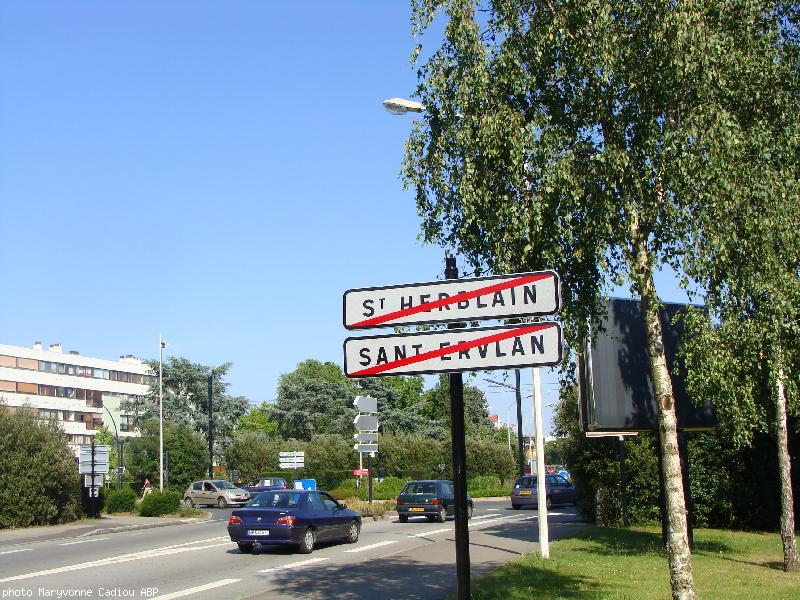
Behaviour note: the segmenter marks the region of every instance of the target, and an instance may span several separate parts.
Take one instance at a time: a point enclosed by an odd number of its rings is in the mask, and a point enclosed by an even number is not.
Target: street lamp
[[[159,335],[160,340],[159,361],[159,446],[159,491],[163,492],[164,473],[163,438],[163,350],[166,346],[166,341]]]
[[[117,489],[119,490],[121,486],[121,472],[119,468],[121,464],[121,458],[120,445],[117,425],[113,416],[111,412],[105,404],[104,404],[103,408],[105,409],[111,419],[115,429],[115,437],[117,452]]]
[[[384,108],[392,114],[397,115],[402,115],[410,112],[421,113],[425,110],[424,106],[420,103],[415,101],[399,98],[393,98],[382,101]]]

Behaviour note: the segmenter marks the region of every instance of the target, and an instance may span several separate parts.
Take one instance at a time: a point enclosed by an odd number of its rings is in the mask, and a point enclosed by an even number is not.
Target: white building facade
[[[0,400],[13,410],[17,407],[29,406],[38,411],[39,418],[57,420],[73,447],[90,443],[100,426],[105,425],[112,434],[116,433],[121,438],[137,436],[130,416],[120,410],[121,401],[141,399],[147,394],[151,383],[156,380],[147,364],[130,355],[123,356],[117,361],[88,357],[73,351],[64,353],[60,344],[52,344],[45,350],[38,341],[31,348],[0,344]]]

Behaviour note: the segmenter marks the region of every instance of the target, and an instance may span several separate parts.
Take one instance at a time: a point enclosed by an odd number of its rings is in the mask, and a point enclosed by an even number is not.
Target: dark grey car
[[[546,505],[548,509],[557,504],[575,504],[576,500],[574,485],[559,475],[547,474],[545,481],[547,490]],[[521,477],[517,479],[511,492],[512,509],[519,509],[524,506],[538,506],[538,488],[537,475]]]
[[[433,521],[444,522],[448,516],[454,516],[454,492],[452,482],[445,480],[425,480],[409,482],[405,485],[396,501],[399,522],[407,522],[408,518],[414,516],[424,516]],[[471,518],[474,509],[472,499],[467,497],[467,518]]]

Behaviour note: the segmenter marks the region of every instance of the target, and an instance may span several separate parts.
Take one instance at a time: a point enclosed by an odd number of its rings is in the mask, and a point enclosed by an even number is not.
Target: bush
[[[497,489],[502,487],[502,483],[499,477],[492,475],[475,476],[469,480],[467,486],[470,491],[474,490],[489,489]]]
[[[137,494],[131,488],[124,488],[119,490],[110,490],[106,493],[105,504],[105,511],[108,513],[131,512],[135,512],[136,506]]]
[[[0,456],[2,460],[0,477],[0,528],[21,527],[62,523],[74,520],[78,516],[80,495],[75,457],[68,445],[64,433],[55,422],[41,421],[33,410],[22,408],[11,411],[0,402]]]
[[[181,495],[175,491],[170,490],[163,492],[152,492],[146,495],[139,505],[139,514],[142,516],[161,516],[167,514],[177,513],[180,509]]]

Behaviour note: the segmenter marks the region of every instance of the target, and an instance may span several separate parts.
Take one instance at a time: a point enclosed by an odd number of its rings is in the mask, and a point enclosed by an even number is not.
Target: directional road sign
[[[109,473],[109,465],[106,461],[106,463],[95,463],[94,468],[94,473],[97,474],[105,473]],[[79,474],[92,474],[92,467],[91,463],[79,463]]]
[[[555,314],[559,311],[561,302],[559,276],[553,271],[538,272],[380,287],[353,289],[345,292],[343,298],[344,326],[348,329],[363,329],[392,326],[493,319],[504,319],[517,317]]]
[[[304,451],[283,451],[279,453],[279,458],[283,459],[286,458],[304,458]]]
[[[364,453],[378,452],[378,444],[354,444],[354,450]]]
[[[370,442],[378,442],[378,433],[376,432],[368,433],[370,432],[359,432],[353,436],[354,440],[361,443]]]
[[[353,406],[357,408],[359,412],[366,413],[374,413],[378,411],[377,406],[377,398],[369,396],[356,396],[353,402]]]
[[[560,362],[562,354],[561,328],[557,322],[540,322],[494,327],[457,329],[350,338],[344,344],[345,374],[351,378],[500,369],[507,369],[537,366],[553,366]]]
[[[376,431],[378,428],[378,417],[375,415],[358,414],[354,419],[354,423],[357,430],[362,431]]]
[[[99,487],[103,485],[104,477],[102,474],[94,476],[94,481],[90,474],[84,474],[84,487]]]

